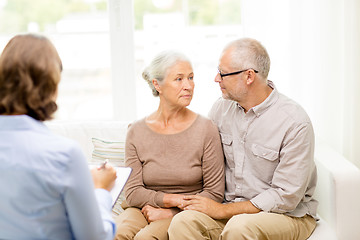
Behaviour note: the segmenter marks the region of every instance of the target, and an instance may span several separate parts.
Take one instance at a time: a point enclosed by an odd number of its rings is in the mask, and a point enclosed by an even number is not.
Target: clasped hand
[[[174,208],[157,208],[149,205],[145,205],[141,210],[142,213],[148,222],[149,223],[158,220],[168,218],[174,217],[173,216],[180,211],[180,209]]]
[[[141,211],[144,216],[149,223],[158,220],[172,217],[176,214],[182,210],[195,210],[206,214],[213,218],[217,219],[221,219],[224,217],[223,212],[223,204],[217,202],[208,198],[197,195],[185,195],[167,194],[165,198],[167,203],[165,208],[159,208],[148,205],[144,206]]]

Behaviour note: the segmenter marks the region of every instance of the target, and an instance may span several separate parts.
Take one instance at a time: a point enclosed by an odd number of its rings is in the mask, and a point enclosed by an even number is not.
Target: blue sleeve
[[[64,193],[64,200],[71,228],[75,239],[85,239],[89,240],[108,239],[113,239],[115,234],[115,224],[111,216],[111,196],[109,192],[105,190],[96,190],[96,198],[94,192],[94,184],[84,155],[78,147],[74,147],[69,153],[70,161],[67,173],[65,176],[66,185],[66,189]]]
[[[105,239],[113,239],[115,235],[116,230],[116,226],[114,221],[111,215],[112,203],[112,197],[109,191],[108,191],[104,189],[95,189],[95,194],[99,205],[100,211],[104,226],[105,231],[107,235]]]

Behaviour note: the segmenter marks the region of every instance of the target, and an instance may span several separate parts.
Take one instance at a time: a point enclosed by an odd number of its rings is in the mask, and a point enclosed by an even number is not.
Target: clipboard
[[[132,169],[129,167],[114,167],[114,168],[116,171],[117,178],[116,178],[114,187],[112,189],[110,192],[112,197],[112,206],[113,208],[122,191],[131,173]]]
[[[115,182],[114,186],[110,192],[112,199],[112,206],[113,208],[120,195],[131,173],[132,169],[129,167],[112,167],[115,169],[117,177],[115,181]],[[89,164],[88,166],[90,170],[91,169],[95,167],[100,167],[97,165]]]

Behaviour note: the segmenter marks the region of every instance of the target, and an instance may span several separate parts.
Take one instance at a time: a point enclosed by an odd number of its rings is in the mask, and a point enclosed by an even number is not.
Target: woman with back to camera
[[[160,100],[157,111],[142,119],[135,122],[129,127],[126,140],[125,155],[126,165],[133,169],[125,188],[127,206],[124,207],[125,211],[119,215],[116,221],[118,229],[115,239],[168,239],[167,230],[173,216],[180,211],[184,195],[197,194],[222,203],[224,191],[224,162],[220,138],[217,128],[210,120],[192,111],[187,108],[193,98],[194,84],[194,74],[190,61],[182,54],[171,51],[165,51],[156,56],[143,73],[143,77],[148,83],[154,96],[159,96]]]
[[[109,192],[114,183],[116,176],[115,170],[110,166],[100,169],[92,170],[92,178],[85,158],[78,145],[71,140],[52,134],[42,122],[50,119],[57,108],[55,101],[62,68],[62,63],[54,46],[46,37],[30,34],[18,35],[11,39],[4,49],[0,57],[0,239],[84,239],[88,240],[113,239],[115,232],[115,224],[111,216],[111,196]]]

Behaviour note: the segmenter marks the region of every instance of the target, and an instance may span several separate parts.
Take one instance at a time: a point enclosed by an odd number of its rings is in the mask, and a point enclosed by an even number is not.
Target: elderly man
[[[243,38],[232,42],[225,47],[220,58],[218,70],[215,80],[220,86],[223,97],[216,101],[211,110],[209,116],[216,124],[220,132],[226,161],[226,183],[225,200],[222,204],[200,196],[186,196],[181,204],[181,208],[185,210],[174,217],[168,232],[170,239],[273,239],[278,240],[307,239],[316,227],[316,217],[317,201],[313,198],[317,177],[316,167],[314,161],[314,133],[310,119],[302,107],[292,100],[278,92],[274,84],[267,79],[270,67],[270,59],[266,50],[259,42],[253,39]]]

